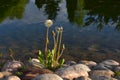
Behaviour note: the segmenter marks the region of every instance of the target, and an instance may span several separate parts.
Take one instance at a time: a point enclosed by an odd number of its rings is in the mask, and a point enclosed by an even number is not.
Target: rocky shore
[[[72,61],[66,61],[63,67],[58,69],[54,71],[49,70],[44,68],[40,63],[39,65],[39,61],[36,59],[32,59],[32,61],[27,63],[23,63],[19,61],[12,61],[6,62],[0,70],[0,80],[120,80],[120,63],[116,62],[118,61],[112,60],[105,60],[99,63],[97,63],[93,61],[89,61],[83,60],[78,62]],[[22,67],[25,66],[25,69]]]

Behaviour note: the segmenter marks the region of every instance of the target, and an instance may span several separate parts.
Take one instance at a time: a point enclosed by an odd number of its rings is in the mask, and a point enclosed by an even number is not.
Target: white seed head
[[[45,26],[47,27],[51,27],[53,25],[53,21],[49,19],[45,21]]]

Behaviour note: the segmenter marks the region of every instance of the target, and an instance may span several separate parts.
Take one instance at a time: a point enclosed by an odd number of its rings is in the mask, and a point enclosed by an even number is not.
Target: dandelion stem
[[[47,58],[48,46],[49,41],[48,37],[49,27],[47,27],[46,36],[46,41],[45,50],[45,54],[46,60],[47,62]]]
[[[58,56],[59,58],[60,54],[60,51],[62,38],[62,31],[60,31],[60,34],[58,47]],[[57,57],[57,61],[58,59]]]
[[[52,49],[54,49],[54,53],[53,58],[54,56],[54,60],[56,60],[56,45],[57,47],[56,42],[55,33],[56,32],[52,31],[53,35],[54,44],[54,48]]]
[[[64,50],[63,48],[58,58],[58,61],[59,59],[62,55]]]

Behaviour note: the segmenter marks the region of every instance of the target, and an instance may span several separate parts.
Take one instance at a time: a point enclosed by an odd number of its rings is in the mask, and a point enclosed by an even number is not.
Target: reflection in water
[[[78,24],[80,26],[87,26],[93,23],[98,26],[96,27],[100,30],[102,30],[103,26],[106,25],[114,25],[117,27],[114,29],[120,30],[120,9],[119,11],[120,7],[120,1],[118,0],[115,1],[111,0],[107,0],[103,1],[99,0],[66,0],[67,5],[68,17],[70,22]],[[85,12],[87,12],[86,17],[85,16]],[[84,20],[85,17],[85,22]]]
[[[45,4],[45,14],[48,15],[48,19],[55,19],[57,15],[57,13],[60,9],[59,4],[61,1],[62,0],[35,0],[35,3],[39,9],[43,7]]]
[[[105,25],[115,26],[116,31],[117,30],[120,30],[120,9],[119,11],[120,7],[120,1],[118,0],[115,1],[111,0],[104,0],[106,1],[98,0],[93,0],[95,1],[91,0],[66,0],[66,5],[68,16],[68,18],[71,23],[75,23],[80,27],[89,26],[91,24],[95,24],[99,30],[102,30]],[[59,5],[61,1],[62,0],[35,0],[35,3],[39,9],[43,8],[43,7],[45,8],[44,11],[45,14],[49,16],[47,17],[50,19],[55,19],[60,9]]]
[[[66,5],[68,14],[68,18],[71,23],[76,23],[80,26],[81,26],[85,23],[83,21],[84,19],[85,13],[84,12],[84,8],[83,10],[84,6],[84,0],[66,0]]]
[[[75,11],[77,7],[76,3],[77,5],[77,0],[66,0],[66,4],[68,15],[69,20],[70,22],[74,22],[75,12]]]
[[[118,31],[119,29],[120,31],[120,10],[119,12],[120,7],[119,6],[120,2],[116,0],[117,1],[108,0],[102,1],[104,0],[63,0],[65,1],[59,0],[30,0],[30,2],[26,7],[26,5],[29,0],[9,0],[9,2],[6,0],[0,0],[0,22],[1,22],[7,18],[11,18],[13,22],[4,24],[0,24],[0,52],[6,53],[6,51],[10,48],[17,51],[19,58],[20,56],[27,57],[34,54],[31,54],[35,51],[33,50],[39,49],[43,49],[45,45],[40,43],[44,43],[44,38],[45,34],[44,33],[45,29],[43,21],[47,18],[45,17],[55,20],[55,24],[52,26],[55,27],[60,24],[64,27],[63,42],[66,46],[66,50],[65,54],[71,55],[79,58],[80,59],[87,59],[87,58],[91,60],[101,60],[106,59],[106,57],[114,59],[119,60],[120,54],[120,42],[119,44],[120,38],[120,33],[117,31],[113,31],[115,26]],[[103,31],[99,32],[95,29],[97,24],[98,29]],[[29,17],[30,24],[29,24],[25,22]],[[78,29],[78,26],[80,27],[89,26],[89,27]],[[110,26],[114,25],[114,26],[109,28],[105,28],[105,26],[109,26],[110,24]],[[17,20],[13,18],[21,19],[22,20]],[[72,25],[69,23],[76,24],[78,25],[76,25]],[[24,56],[20,53],[22,53],[26,54]],[[26,11],[23,10],[25,9]],[[35,23],[30,23],[33,22]]]
[[[17,18],[20,19],[22,18],[25,7],[25,6],[28,2],[28,0],[8,0],[10,1],[6,0],[0,0],[0,22],[1,22],[7,18],[9,17],[11,19]]]
[[[99,0],[85,0],[85,4],[86,4],[84,8],[86,9],[84,10],[89,10],[89,11],[87,15],[89,15],[89,17],[87,19],[87,23],[92,24],[90,23],[94,23],[97,24],[99,29],[101,30],[102,29],[104,25],[106,25],[110,24],[111,25],[116,24],[116,29],[119,30],[120,30],[120,16],[119,18],[120,14],[120,9],[119,11],[120,7],[119,4],[120,6],[120,1],[118,0],[112,1],[114,0],[101,0],[103,1]]]

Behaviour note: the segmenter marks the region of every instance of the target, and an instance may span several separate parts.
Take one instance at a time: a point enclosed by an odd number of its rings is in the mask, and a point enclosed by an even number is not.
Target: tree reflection
[[[66,5],[68,14],[68,18],[71,23],[76,23],[80,26],[83,25],[83,21],[85,14],[83,9],[84,7],[84,0],[66,0],[67,5],[66,3]]]
[[[45,10],[45,14],[49,15],[48,16],[48,19],[55,19],[57,15],[57,13],[60,9],[59,4],[61,1],[62,0],[35,0],[35,3],[40,10],[44,5],[45,7],[44,6]]]
[[[6,0],[0,0],[0,22],[1,22],[7,18],[9,17],[11,19],[17,18],[20,19],[22,18],[25,6],[28,1],[29,0],[8,0],[10,1]]]
[[[93,23],[97,24],[98,29],[102,30],[103,26],[106,25],[110,24],[111,25],[116,25],[116,28],[114,29],[120,30],[119,26],[120,27],[119,23],[120,25],[120,16],[119,18],[120,14],[120,9],[119,11],[120,7],[119,4],[120,6],[120,1],[118,0],[112,1],[114,0],[85,0],[85,2],[86,6],[84,7],[86,10],[90,10],[89,11],[87,15],[89,15],[89,18],[85,20],[88,22],[91,20],[91,23]],[[92,2],[91,4],[89,3]]]
[[[103,26],[106,25],[114,25],[117,27],[114,29],[120,30],[120,9],[119,11],[120,7],[120,1],[118,0],[112,1],[114,0],[66,0],[67,5],[68,17],[69,21],[73,23],[77,23],[80,26],[87,26],[94,23],[95,24],[96,24],[98,29],[101,30],[102,30]],[[85,16],[86,14],[86,18]]]

